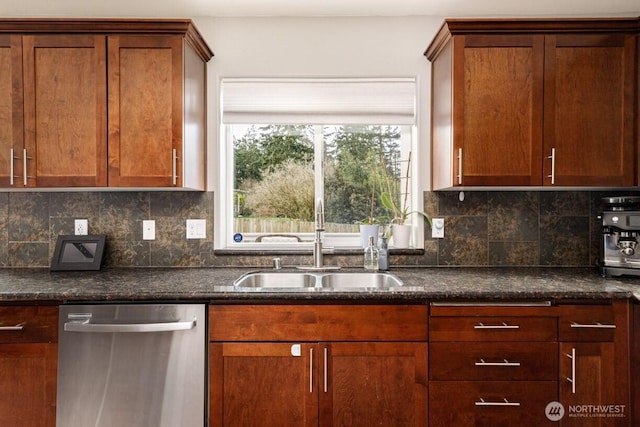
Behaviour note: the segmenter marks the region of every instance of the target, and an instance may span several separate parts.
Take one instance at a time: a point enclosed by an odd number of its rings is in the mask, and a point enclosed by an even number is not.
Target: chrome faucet
[[[324,226],[324,210],[322,200],[318,197],[315,209],[315,234],[313,255],[314,263],[314,268],[320,269],[324,267],[322,248],[323,249],[322,237],[322,233],[325,231]]]
[[[315,207],[315,236],[313,250],[313,266],[298,266],[297,269],[327,270],[336,269],[340,269],[340,266],[325,266],[323,258],[323,249],[322,234],[325,230],[324,217],[324,210],[322,200],[318,197]]]

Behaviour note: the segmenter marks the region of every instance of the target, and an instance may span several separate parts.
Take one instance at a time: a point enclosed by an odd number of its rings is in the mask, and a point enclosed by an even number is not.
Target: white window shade
[[[222,121],[226,124],[366,124],[393,125],[413,125],[415,121],[416,99],[416,82],[414,78],[354,79],[260,79],[228,78],[221,81],[222,105]]]

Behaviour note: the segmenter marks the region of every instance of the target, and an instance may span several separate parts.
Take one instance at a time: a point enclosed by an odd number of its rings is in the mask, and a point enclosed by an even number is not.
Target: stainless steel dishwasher
[[[201,304],[145,304],[97,305],[64,305],[60,308],[57,404],[57,427],[202,427],[206,420],[206,365],[205,306]]]

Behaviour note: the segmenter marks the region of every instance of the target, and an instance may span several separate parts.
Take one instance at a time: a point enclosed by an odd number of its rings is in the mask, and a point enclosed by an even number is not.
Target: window
[[[374,221],[384,224],[390,221],[390,213],[380,201],[385,192],[418,204],[411,165],[408,161],[415,144],[415,80],[410,79],[226,79],[222,81],[222,119],[220,197],[216,246],[224,248],[292,248],[308,246],[313,242],[315,213],[318,200],[323,201],[325,220],[324,246],[360,247],[359,224]]]

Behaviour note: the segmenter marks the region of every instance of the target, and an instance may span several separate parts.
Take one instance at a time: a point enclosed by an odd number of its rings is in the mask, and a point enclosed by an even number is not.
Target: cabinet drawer
[[[430,379],[437,380],[555,380],[558,367],[558,348],[556,343],[516,343],[512,342],[502,343],[480,343],[468,342],[450,343],[438,342],[430,344]]]
[[[430,317],[430,341],[557,341],[557,318],[549,317],[480,317]]]
[[[5,306],[0,308],[0,343],[57,342],[58,330],[58,308],[54,306]]]
[[[416,305],[231,305],[212,305],[209,309],[209,334],[211,341],[400,341],[427,341],[427,307]]]
[[[618,326],[616,324],[613,306],[605,305],[600,305],[596,306],[568,306],[560,307],[560,313],[559,336],[560,341],[613,341],[616,330]]]
[[[557,400],[557,381],[528,381],[524,382],[478,381],[474,382],[454,381],[444,382],[434,381],[430,383],[429,398],[430,420],[429,427],[502,427],[525,426],[553,426],[558,424],[547,419],[545,412],[546,405],[550,402]]]

